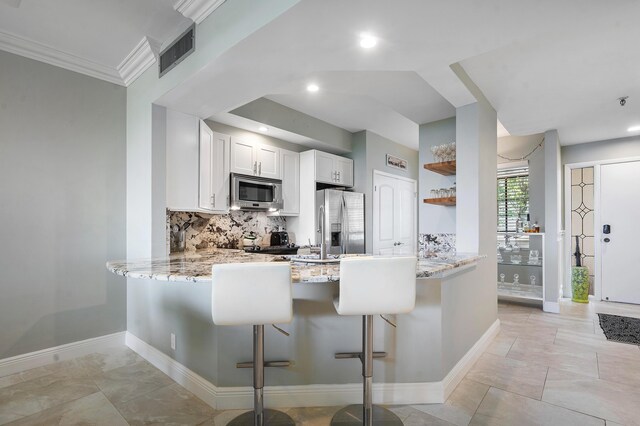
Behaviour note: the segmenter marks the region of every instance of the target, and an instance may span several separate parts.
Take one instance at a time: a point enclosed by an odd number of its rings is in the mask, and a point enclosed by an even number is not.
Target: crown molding
[[[197,24],[199,24],[226,0],[177,0],[174,5],[174,9],[186,17],[192,20]]]
[[[125,86],[127,86],[137,79],[140,75],[156,62],[159,51],[160,51],[161,43],[149,37],[144,37],[118,66],[117,70]]]
[[[0,32],[0,49],[12,53],[43,62],[69,70],[120,85],[124,85],[122,78],[116,69],[88,60],[34,41],[23,38],[4,32]]]

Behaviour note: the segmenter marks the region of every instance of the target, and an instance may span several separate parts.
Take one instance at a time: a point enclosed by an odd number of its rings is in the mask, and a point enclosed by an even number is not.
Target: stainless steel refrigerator
[[[329,189],[316,191],[316,224],[317,222],[316,244],[321,244],[321,226],[320,222],[324,215],[325,241],[328,254],[344,254],[365,253],[365,213],[364,194],[360,193]],[[321,205],[324,210],[324,214],[319,213]]]

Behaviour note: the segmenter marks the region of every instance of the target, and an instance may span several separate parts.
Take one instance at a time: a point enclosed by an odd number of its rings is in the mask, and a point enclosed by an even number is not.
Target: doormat
[[[608,314],[598,313],[600,325],[608,341],[609,340],[636,345],[640,345],[640,318],[635,318]]]

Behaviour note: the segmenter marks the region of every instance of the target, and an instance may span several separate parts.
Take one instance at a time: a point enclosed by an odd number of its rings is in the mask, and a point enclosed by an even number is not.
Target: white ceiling
[[[17,46],[38,52],[43,57],[52,56],[72,63],[76,62],[79,67],[88,69],[87,74],[91,75],[91,68],[95,69],[95,76],[121,84],[118,66],[141,41],[146,36],[161,43],[174,36],[180,28],[184,28],[192,22],[174,9],[175,0],[12,0],[1,0],[0,5],[0,47],[10,51]]]
[[[500,0],[443,2],[435,0],[407,0],[392,2],[384,0],[304,0],[235,46],[160,100],[165,105],[205,117],[228,111],[263,96],[345,128],[353,130],[378,125],[376,132],[414,148],[418,146],[414,120],[429,120],[447,109],[440,96],[457,108],[475,100],[450,68],[453,63],[460,63],[496,108],[501,122],[509,133],[516,135],[539,133],[557,127],[564,143],[622,136],[628,127],[615,119],[621,111],[614,102],[617,97],[629,93],[632,97],[626,111],[634,112],[633,99],[640,105],[639,58],[632,54],[631,43],[640,39],[631,23],[640,13],[640,2],[628,0],[601,1],[597,0]],[[364,31],[372,32],[380,38],[379,46],[366,51],[358,47],[358,34]],[[321,89],[314,98],[304,91],[305,82],[315,79]],[[402,101],[411,87],[418,87],[424,97],[409,96],[406,105]],[[426,82],[417,85],[413,72]],[[394,88],[404,95],[392,96]]]
[[[303,0],[216,59],[186,82],[165,95],[159,102],[170,107],[204,117],[222,114],[263,96],[346,129],[357,130],[365,128],[417,149],[417,123],[450,116],[453,108],[475,101],[449,66],[459,62],[497,110],[500,121],[511,135],[533,134],[556,128],[563,144],[627,136],[627,127],[640,123],[640,58],[636,54],[640,28],[635,21],[640,14],[639,0],[483,0],[463,0],[444,2],[437,0]],[[105,69],[98,77],[106,79],[144,38],[166,41],[190,23],[185,9],[211,10],[221,0],[0,0],[0,49],[11,50],[7,46],[19,39]],[[379,38],[379,45],[367,52],[358,46],[358,34],[366,30]],[[312,99],[303,89],[310,79],[316,79],[322,90]],[[619,108],[616,97],[630,95],[626,108]]]
[[[352,132],[369,130],[402,144],[414,147],[419,124],[443,119],[455,115],[455,108],[413,71],[328,71],[314,73],[301,79],[291,81],[265,97],[266,98]],[[309,81],[315,81],[323,87],[316,93],[309,93],[304,89]]]

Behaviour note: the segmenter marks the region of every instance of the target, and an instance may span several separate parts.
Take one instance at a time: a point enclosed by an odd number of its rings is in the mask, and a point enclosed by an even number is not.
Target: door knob
[[[609,241],[610,243],[610,238],[606,237],[608,238],[604,238],[604,242],[608,243]]]

